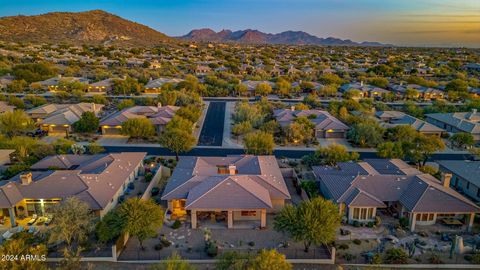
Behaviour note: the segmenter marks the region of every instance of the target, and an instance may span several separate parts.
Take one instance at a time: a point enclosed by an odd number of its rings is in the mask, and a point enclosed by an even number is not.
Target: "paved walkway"
[[[193,132],[193,134],[197,141],[198,142],[200,134],[203,128],[203,126],[205,119],[210,103],[211,102],[205,101],[204,104],[201,116],[199,120],[198,120],[195,128]]]
[[[225,116],[224,127],[223,136],[222,147],[237,148],[243,148],[243,145],[240,144],[232,140],[231,132],[232,124],[232,115],[234,111],[236,103],[232,102],[227,102],[226,105]]]

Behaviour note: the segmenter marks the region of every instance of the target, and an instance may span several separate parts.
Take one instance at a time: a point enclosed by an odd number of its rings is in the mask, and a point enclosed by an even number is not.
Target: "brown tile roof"
[[[274,110],[274,116],[279,124],[282,126],[286,126],[290,124],[297,118],[303,116],[308,117],[312,115],[316,115],[316,118],[308,118],[315,124],[315,128],[321,130],[330,130],[328,129],[337,130],[349,130],[349,127],[333,116],[326,111],[316,110],[302,110],[282,109]]]
[[[23,198],[36,199],[63,198],[71,196],[75,196],[87,202],[93,210],[105,208],[116,193],[123,188],[123,184],[133,172],[136,167],[143,162],[146,153],[137,152],[129,152],[127,153],[116,153],[93,155],[89,156],[85,155],[60,155],[47,157],[31,167],[34,170],[44,170],[42,171],[32,171],[32,183],[23,186],[19,180],[19,175],[6,182],[0,189],[4,194],[0,193],[0,208],[5,208],[10,207]],[[63,169],[55,171],[48,170],[53,167]]]
[[[378,202],[400,202],[408,211],[419,212],[467,213],[474,212],[480,212],[480,208],[458,193],[451,189],[441,185],[439,181],[432,176],[421,172],[411,167],[403,161],[396,159],[389,160],[385,159],[368,159],[363,163],[359,162],[360,166],[354,166],[355,163],[340,163],[339,168],[335,168],[324,166],[318,166],[313,168],[315,174],[318,179],[328,191],[334,201],[338,203],[345,203],[348,205],[360,205],[369,204],[373,207],[380,207]],[[367,168],[366,163],[370,168],[368,172],[363,168]]]
[[[165,125],[172,119],[179,107],[175,106],[165,106],[161,107],[153,106],[133,106],[135,107],[128,108],[110,115],[100,121],[100,126],[119,126],[129,119],[138,118],[146,118],[150,120],[154,125]]]
[[[183,199],[187,199],[187,208],[226,208],[227,204],[231,208],[245,209],[254,208],[271,208],[271,199],[289,199],[290,195],[276,160],[274,156],[254,156],[247,155],[243,156],[215,157],[181,157],[181,158],[169,180],[162,196],[162,200]],[[233,175],[225,174],[219,174],[217,166],[228,166],[233,165],[236,167],[237,173]]]

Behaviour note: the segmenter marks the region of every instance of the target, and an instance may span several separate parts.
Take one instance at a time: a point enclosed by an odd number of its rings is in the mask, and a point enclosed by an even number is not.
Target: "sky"
[[[56,11],[82,11],[101,9],[133,21],[147,25],[170,36],[184,35],[193,29],[208,28],[218,31],[225,29],[237,30],[250,29],[257,29],[264,32],[275,33],[290,30],[304,31],[320,37],[334,37],[359,41],[375,41],[404,46],[413,46],[480,47],[480,0],[216,0],[167,1],[163,0],[83,0],[79,1],[69,0],[0,0],[0,16],[25,15],[33,15]]]

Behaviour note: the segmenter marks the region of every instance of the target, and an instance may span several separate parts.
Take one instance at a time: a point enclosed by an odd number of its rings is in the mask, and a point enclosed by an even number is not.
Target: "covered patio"
[[[190,209],[190,214],[192,229],[195,229],[203,225],[209,224],[209,227],[233,229],[249,228],[255,227],[262,228],[266,227],[267,211],[266,209]]]

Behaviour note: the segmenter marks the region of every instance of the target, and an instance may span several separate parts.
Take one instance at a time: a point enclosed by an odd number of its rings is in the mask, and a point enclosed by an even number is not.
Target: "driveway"
[[[122,145],[127,144],[129,138],[128,136],[114,135],[102,135],[97,141],[98,144],[103,145]]]
[[[198,143],[199,146],[222,146],[223,135],[224,127],[225,114],[226,104],[225,102],[210,102],[205,119],[203,125],[199,138]]]

